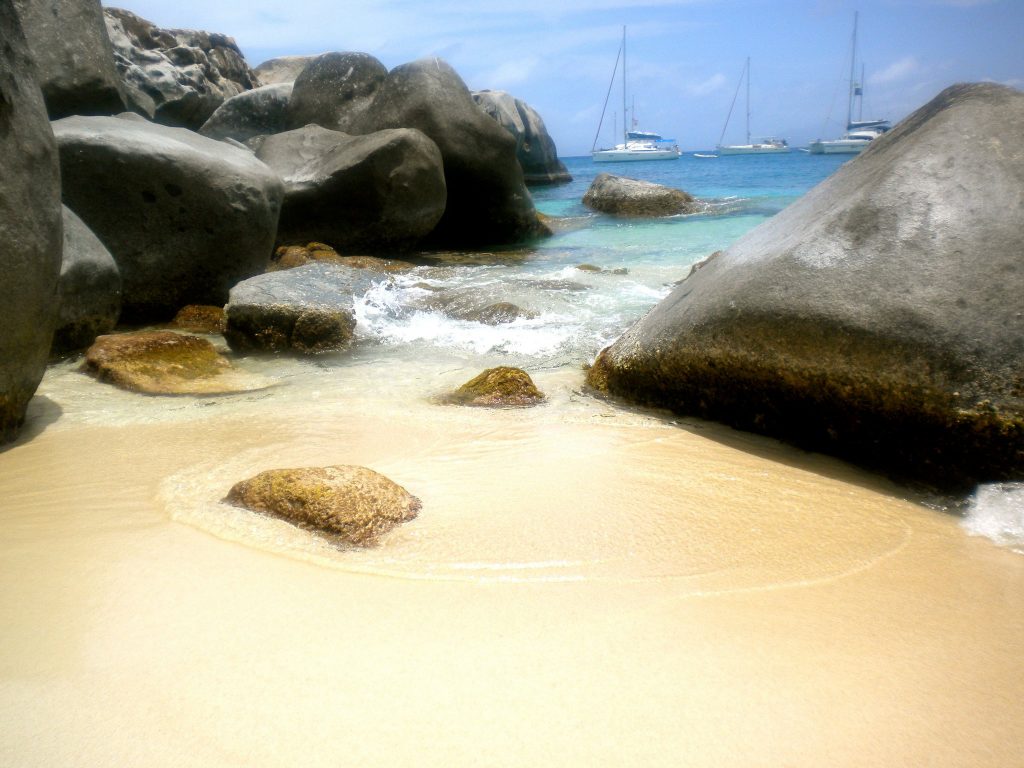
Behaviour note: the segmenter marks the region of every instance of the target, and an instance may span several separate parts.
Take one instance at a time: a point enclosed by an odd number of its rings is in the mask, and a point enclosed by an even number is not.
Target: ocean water
[[[686,276],[692,264],[723,248],[803,194],[841,165],[844,159],[796,152],[786,155],[702,159],[688,153],[678,160],[596,166],[588,156],[564,160],[574,180],[568,184],[532,189],[537,210],[555,218],[556,235],[529,248],[463,258],[457,268],[445,262],[404,274],[365,297],[359,308],[359,332],[364,340],[394,348],[417,349],[423,354],[496,356],[526,368],[578,365],[588,361],[670,291],[674,283]],[[591,212],[581,200],[597,173],[602,171],[679,188],[711,204],[707,213],[649,220],[615,218]],[[530,315],[511,323],[492,326],[453,317],[451,309],[476,310],[497,302],[513,302]]]

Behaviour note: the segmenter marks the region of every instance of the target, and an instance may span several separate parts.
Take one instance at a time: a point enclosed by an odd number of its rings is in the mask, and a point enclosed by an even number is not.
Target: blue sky
[[[864,115],[901,119],[952,82],[991,80],[1024,89],[1024,0],[673,0],[516,0],[512,2],[425,0],[124,0],[113,2],[162,26],[201,29],[233,35],[252,66],[274,56],[348,50],[370,52],[390,68],[425,56],[440,56],[452,64],[472,89],[504,89],[525,100],[540,112],[563,157],[590,152],[624,25],[628,25],[628,85],[640,127],[676,138],[684,149],[707,149],[717,144],[746,56],[752,57],[752,133],[786,137],[794,147],[840,134],[845,116],[850,44],[854,9],[860,12],[858,52],[867,70]],[[738,142],[744,139],[742,93],[724,142]],[[617,110],[621,124],[621,86],[617,85],[608,109]],[[606,126],[599,143],[607,146],[615,138]]]

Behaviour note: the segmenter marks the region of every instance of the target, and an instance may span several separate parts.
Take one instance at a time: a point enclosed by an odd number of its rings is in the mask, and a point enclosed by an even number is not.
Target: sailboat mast
[[[623,40],[622,44],[623,58],[623,143],[624,147],[628,143],[627,112],[627,95],[626,72],[626,27],[624,24],[623,29]]]
[[[750,58],[748,55],[746,63],[746,73],[747,77],[746,88],[746,142],[749,146],[751,144],[750,123]]]
[[[865,66],[862,61],[862,68],[861,77],[857,88],[859,99],[858,120],[863,120],[863,91],[865,83]]]
[[[851,52],[850,75],[849,86],[848,105],[847,126],[852,122],[852,111],[854,96],[855,61],[856,57],[857,28],[858,22],[858,11],[854,12],[854,22]]]

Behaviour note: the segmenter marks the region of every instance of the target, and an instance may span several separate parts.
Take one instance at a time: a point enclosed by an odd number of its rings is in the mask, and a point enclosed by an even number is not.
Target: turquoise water
[[[800,197],[844,163],[844,158],[795,152],[788,155],[734,157],[707,159],[688,154],[675,161],[596,165],[587,157],[564,159],[575,180],[568,184],[531,190],[538,210],[554,218],[555,235],[529,248],[470,257],[419,268],[371,291],[359,305],[359,332],[366,343],[427,358],[438,355],[485,358],[485,363],[518,365],[525,368],[575,366],[586,362],[671,291],[672,285],[687,275],[691,265],[732,242]],[[644,220],[618,218],[592,212],[582,205],[582,197],[599,171],[676,187],[710,203],[708,213]],[[464,318],[468,313],[498,302],[512,302],[528,315],[510,323],[492,326]],[[599,268],[600,272],[578,269],[581,265]]]

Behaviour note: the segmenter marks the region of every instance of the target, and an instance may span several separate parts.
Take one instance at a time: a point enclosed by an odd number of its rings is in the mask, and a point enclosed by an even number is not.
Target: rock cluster
[[[104,11],[109,39],[113,46],[115,63],[122,80],[122,87],[131,108],[160,123],[198,130],[224,101],[259,84],[233,39],[223,34],[189,30],[162,29],[129,11],[107,7]]]
[[[204,137],[186,129],[106,117],[75,117],[58,120],[52,125],[60,147],[63,200],[104,243],[119,266],[123,283],[122,320],[132,322],[167,321],[185,304],[224,304],[232,285],[263,270],[273,249],[284,186],[278,176],[249,152]]]

